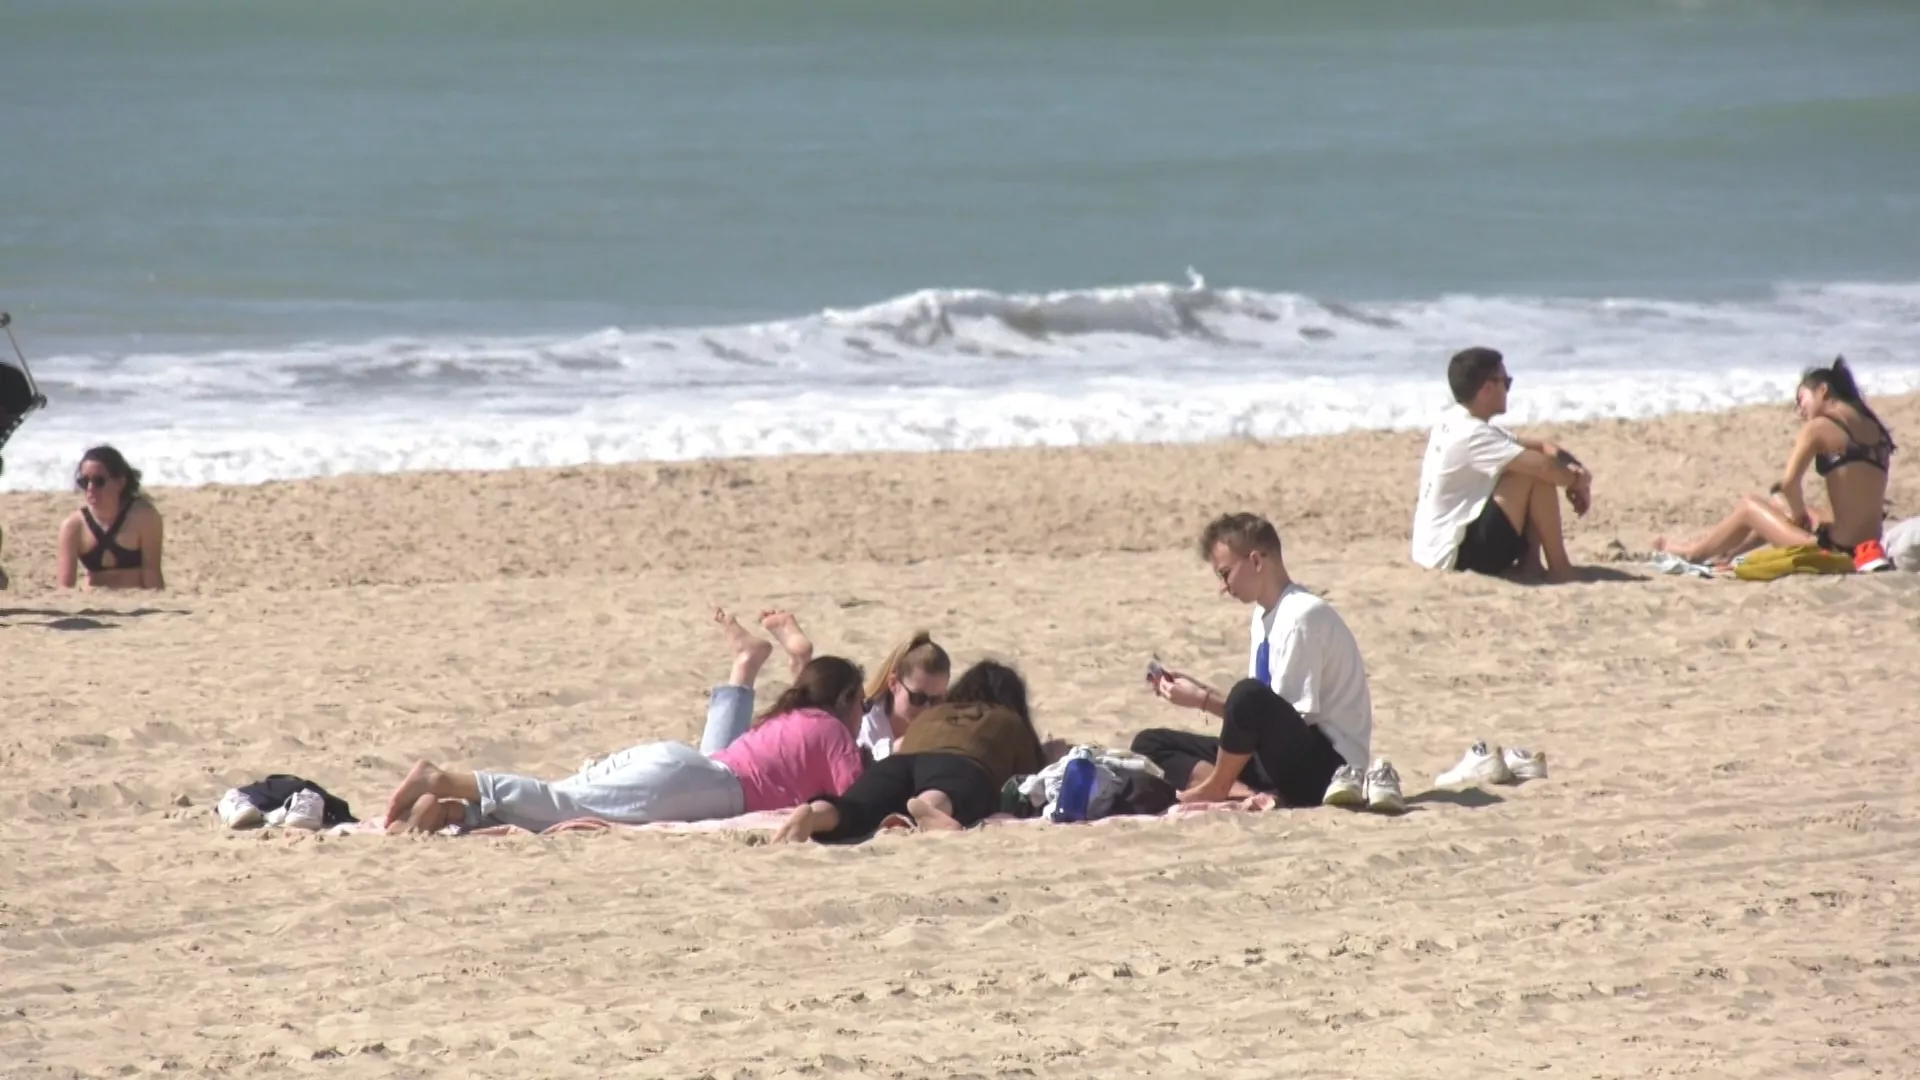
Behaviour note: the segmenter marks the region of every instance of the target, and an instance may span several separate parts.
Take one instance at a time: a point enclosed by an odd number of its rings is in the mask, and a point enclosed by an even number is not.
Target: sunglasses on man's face
[[[946,695],[917,691],[903,686],[909,702],[913,707],[922,708],[943,703]]]
[[[76,487],[83,491],[93,489],[103,489],[110,483],[110,477],[91,474],[84,474],[76,478]]]

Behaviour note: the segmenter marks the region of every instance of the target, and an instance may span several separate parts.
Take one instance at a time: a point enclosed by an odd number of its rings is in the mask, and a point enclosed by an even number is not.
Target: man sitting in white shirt
[[[1577,515],[1585,516],[1591,504],[1591,475],[1572,455],[1548,442],[1519,438],[1489,421],[1506,411],[1512,382],[1499,351],[1473,346],[1452,356],[1447,375],[1455,401],[1432,430],[1424,460],[1413,527],[1412,558],[1426,568],[1468,570],[1484,574],[1537,573],[1544,555],[1546,581],[1570,581],[1574,575],[1563,538],[1557,494],[1562,487]]]
[[[1210,563],[1224,593],[1252,607],[1249,675],[1225,693],[1181,673],[1154,668],[1148,677],[1158,695],[1177,706],[1202,711],[1223,719],[1220,737],[1170,729],[1150,729],[1135,735],[1130,748],[1159,766],[1183,802],[1216,802],[1258,791],[1274,792],[1288,806],[1369,804],[1384,811],[1404,809],[1397,775],[1384,760],[1365,776],[1372,732],[1372,713],[1367,674],[1356,639],[1338,613],[1323,600],[1292,582],[1282,559],[1281,541],[1272,524],[1255,514],[1226,515],[1208,524],[1200,540],[1201,555]],[[1337,773],[1341,776],[1340,792],[1332,791]]]

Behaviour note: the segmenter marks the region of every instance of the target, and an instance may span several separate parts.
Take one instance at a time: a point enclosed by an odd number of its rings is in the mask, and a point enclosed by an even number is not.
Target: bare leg
[[[1559,489],[1549,483],[1510,471],[1502,475],[1492,498],[1527,544],[1518,569],[1524,575],[1539,572],[1542,557],[1545,563],[1544,580],[1553,583],[1562,583],[1573,579],[1572,566],[1564,545],[1558,497]]]
[[[715,608],[712,619],[720,628],[734,654],[729,685],[752,687],[762,666],[771,655],[773,644],[753,635],[738,623],[736,619],[722,608]]]
[[[819,800],[796,808],[778,831],[772,837],[773,843],[792,843],[809,841],[816,833],[830,831],[840,823],[837,809],[831,804]]]
[[[1711,530],[1689,543],[1676,544],[1664,537],[1656,537],[1652,546],[1658,551],[1668,551],[1689,562],[1705,562],[1727,558],[1755,546],[1757,542],[1785,546],[1809,545],[1817,542],[1813,534],[1788,520],[1783,512],[1772,502],[1758,496],[1742,496],[1732,512]]]
[[[471,772],[446,772],[426,760],[419,760],[412,768],[407,776],[392,794],[386,809],[385,820],[390,824],[410,815],[422,796],[429,794],[448,799],[460,799],[476,803],[481,799],[475,774]]]
[[[797,623],[797,618],[790,612],[779,609],[763,611],[761,619],[763,627],[774,636],[788,656],[792,675],[796,678],[813,657],[814,645]]]
[[[952,804],[946,793],[935,790],[928,790],[907,802],[907,810],[919,828],[928,831],[960,831],[964,828],[952,815]]]
[[[1564,543],[1558,487],[1542,481],[1533,481],[1528,498],[1528,526],[1524,534],[1531,550],[1537,550],[1545,563],[1545,580],[1550,583],[1563,583],[1573,580],[1573,568]]]
[[[1211,777],[1215,767],[1214,763],[1202,761],[1195,764],[1189,776],[1189,789],[1200,786]],[[1242,781],[1237,778],[1230,787],[1225,797],[1229,799],[1252,798],[1257,792]]]

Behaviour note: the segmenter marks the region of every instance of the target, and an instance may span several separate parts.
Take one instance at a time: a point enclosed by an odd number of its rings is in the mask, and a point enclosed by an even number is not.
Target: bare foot
[[[772,843],[799,843],[811,841],[814,834],[814,812],[810,804],[797,807],[772,838]]]
[[[430,793],[420,795],[411,806],[405,819],[398,820],[390,819],[386,828],[387,834],[418,833],[438,833],[448,824],[452,807],[460,804],[443,803],[438,797]]]
[[[923,831],[962,831],[964,827],[950,814],[936,806],[929,798],[916,797],[907,801],[907,809],[917,826]]]
[[[386,808],[385,819],[390,829],[394,822],[407,819],[422,795],[429,794],[442,771],[424,759],[417,761],[405,778],[392,794]]]
[[[764,628],[775,637],[789,657],[791,672],[796,678],[813,657],[814,645],[797,623],[797,618],[790,612],[780,609],[772,609],[761,612],[761,621]]]
[[[1574,582],[1577,578],[1577,571],[1570,566],[1558,570],[1550,569],[1545,571],[1542,579],[1548,584],[1564,584]]]
[[[773,646],[770,642],[753,635],[738,623],[736,619],[722,608],[715,608],[712,619],[720,628],[734,654],[734,662],[730,675],[731,685],[752,687],[760,669],[771,655]]]

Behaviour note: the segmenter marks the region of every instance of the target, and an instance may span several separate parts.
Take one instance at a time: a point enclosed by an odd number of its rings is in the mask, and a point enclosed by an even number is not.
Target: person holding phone
[[[1204,712],[1223,720],[1219,737],[1161,727],[1140,732],[1131,742],[1131,750],[1156,762],[1183,802],[1217,802],[1262,791],[1275,793],[1287,806],[1366,805],[1389,812],[1404,808],[1397,774],[1384,758],[1368,769],[1373,710],[1365,665],[1355,637],[1334,608],[1291,580],[1283,560],[1281,539],[1271,522],[1250,512],[1225,515],[1208,524],[1199,539],[1200,556],[1210,564],[1224,594],[1252,606],[1249,675],[1226,692],[1153,661],[1148,668],[1148,681],[1157,695],[1176,706]]]

